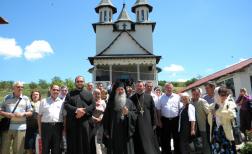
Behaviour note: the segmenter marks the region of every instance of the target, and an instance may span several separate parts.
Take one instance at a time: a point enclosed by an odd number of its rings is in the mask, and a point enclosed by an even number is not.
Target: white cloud
[[[29,46],[28,44],[25,48],[25,52],[24,55],[27,60],[35,60],[43,58],[45,55],[49,54],[53,54],[53,51],[50,45],[47,41],[43,40],[37,40],[33,41]]]
[[[224,67],[226,68],[230,67],[243,61],[248,60],[245,58],[240,58],[239,61],[233,64],[227,65]]]
[[[16,58],[21,57],[23,52],[21,47],[18,45],[17,44],[16,40],[13,38],[6,38],[0,37],[0,56],[3,56],[8,59],[9,58]]]
[[[240,58],[238,63],[244,61],[248,59],[245,58]]]
[[[167,66],[162,69],[169,72],[179,72],[184,71],[184,70],[183,66],[174,64],[169,65],[171,66]]]
[[[188,80],[186,79],[177,79],[177,82],[186,82]]]

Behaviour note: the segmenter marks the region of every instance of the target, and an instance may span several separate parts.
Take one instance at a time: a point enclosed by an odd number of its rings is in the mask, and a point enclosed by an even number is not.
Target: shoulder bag
[[[12,119],[5,117],[1,119],[0,124],[0,132],[7,131],[8,130],[10,125],[10,120]],[[14,113],[18,105],[22,98],[20,98],[17,102],[12,112],[10,113]]]

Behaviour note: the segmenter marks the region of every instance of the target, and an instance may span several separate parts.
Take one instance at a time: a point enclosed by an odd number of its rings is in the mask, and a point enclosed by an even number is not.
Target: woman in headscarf
[[[181,154],[189,154],[190,150],[189,149],[189,144],[190,140],[194,135],[195,137],[195,124],[196,120],[195,113],[195,108],[190,102],[189,94],[185,92],[180,95],[181,97],[181,101],[183,104],[179,117],[179,132],[180,150]]]
[[[236,153],[236,150],[234,140],[233,132],[232,128],[232,124],[236,116],[236,110],[235,112],[236,105],[234,101],[229,95],[229,90],[225,87],[220,87],[218,90],[218,95],[216,95],[215,102],[209,106],[211,111],[208,115],[208,120],[210,127],[210,136],[211,150],[213,154],[232,153]]]

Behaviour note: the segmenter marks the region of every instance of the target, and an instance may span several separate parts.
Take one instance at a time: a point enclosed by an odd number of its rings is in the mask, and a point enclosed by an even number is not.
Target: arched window
[[[147,10],[146,13],[146,18],[147,16],[146,20],[148,21],[149,12]]]
[[[100,22],[102,22],[102,10],[100,13]]]
[[[139,11],[137,11],[137,20],[138,22],[140,18],[139,17]]]
[[[113,21],[112,20],[112,13],[113,12],[109,11],[109,22]]]
[[[107,11],[105,9],[104,14],[104,22],[107,22]]]
[[[141,21],[144,21],[144,10],[141,10]]]

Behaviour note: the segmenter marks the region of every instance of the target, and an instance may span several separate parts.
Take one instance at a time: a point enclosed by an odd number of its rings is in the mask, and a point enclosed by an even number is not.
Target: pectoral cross
[[[142,107],[141,108],[140,112],[143,117],[143,115],[144,111]]]

